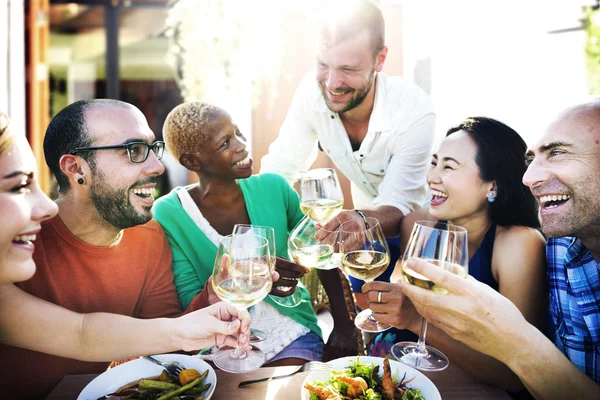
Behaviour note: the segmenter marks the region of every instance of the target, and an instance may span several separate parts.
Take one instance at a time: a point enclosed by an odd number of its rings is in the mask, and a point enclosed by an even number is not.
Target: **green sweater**
[[[173,254],[174,281],[181,304],[184,310],[196,294],[201,291],[212,273],[217,248],[200,229],[185,210],[180,202],[177,191],[189,190],[190,186],[174,188],[170,193],[157,200],[154,206],[154,217],[162,226],[168,238]],[[288,258],[287,243],[289,233],[303,217],[299,207],[298,195],[281,176],[273,174],[262,174],[238,181],[243,193],[251,224],[274,227],[276,239],[276,251],[278,256]],[[311,305],[309,293],[299,281],[297,288],[302,294],[302,301],[297,307],[284,307],[277,304],[267,296],[264,300],[284,314],[321,336],[321,331],[317,324],[317,319]]]

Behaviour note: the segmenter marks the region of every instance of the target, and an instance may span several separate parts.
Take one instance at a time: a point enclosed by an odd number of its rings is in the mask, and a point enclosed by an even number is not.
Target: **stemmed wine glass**
[[[342,209],[344,200],[343,195],[337,175],[336,170],[329,168],[320,168],[307,171],[301,176],[300,185],[300,207],[302,212],[313,221],[322,224],[332,219],[338,215]]]
[[[444,222],[418,221],[414,225],[407,247],[401,261],[401,268],[403,279],[413,285],[426,289],[445,293],[445,289],[436,285],[424,276],[410,269],[406,265],[409,258],[416,257],[421,258],[437,266],[464,278],[468,277],[468,263],[467,232],[464,228]],[[427,321],[423,318],[418,342],[399,342],[392,347],[391,352],[396,359],[414,368],[425,371],[439,371],[448,367],[449,362],[446,356],[440,351],[431,346],[425,344],[427,328]]]
[[[239,237],[234,240],[232,235],[225,236],[221,239],[214,265],[212,280],[213,289],[219,298],[234,305],[239,310],[244,310],[251,306],[260,302],[270,291],[272,286],[271,265],[271,258],[267,239],[260,236],[247,234]],[[228,372],[238,373],[251,371],[260,367],[266,359],[263,351],[255,347],[245,351],[239,338],[236,348],[222,348],[213,355],[213,361],[217,367]]]
[[[336,217],[342,209],[343,203],[343,197],[336,171],[330,168],[321,168],[308,171],[302,175],[300,183],[300,207],[305,216],[293,230],[288,239],[288,251],[295,262],[309,268],[331,269],[332,265],[328,262],[334,253],[334,243],[336,236],[329,232],[325,240],[317,240],[315,236],[318,231],[324,229],[321,225]]]
[[[342,224],[340,230],[340,250],[342,254],[341,267],[348,275],[367,282],[371,282],[386,270],[390,262],[389,248],[381,227],[377,219],[367,216],[364,221],[350,220]],[[355,319],[355,324],[359,329],[369,332],[383,332],[392,326],[377,321],[370,309],[365,309],[358,314]]]
[[[300,209],[306,215],[292,231],[288,239],[288,253],[294,262],[308,268],[327,269],[338,268],[340,259],[333,257],[335,252],[334,245],[337,241],[337,229],[333,232],[325,229],[322,225],[337,216],[343,207],[343,194],[339,182],[336,171],[330,168],[320,168],[311,170],[303,174],[300,181]],[[288,297],[288,301],[296,305],[301,302],[301,294],[297,291]],[[325,230],[327,234],[326,238],[321,240],[315,239],[316,232]]]
[[[232,234],[234,242],[238,238],[244,239],[246,235],[255,235],[267,239],[270,253],[270,263],[271,273],[275,272],[276,264],[276,245],[275,232],[272,227],[262,226],[250,224],[235,224]],[[250,343],[257,343],[266,340],[267,336],[264,332],[258,329],[252,328],[251,330]],[[288,297],[281,297],[269,294],[269,298],[276,303],[284,307],[294,307],[296,304],[288,299]],[[281,279],[278,283],[283,283]],[[279,288],[282,289],[281,285]]]

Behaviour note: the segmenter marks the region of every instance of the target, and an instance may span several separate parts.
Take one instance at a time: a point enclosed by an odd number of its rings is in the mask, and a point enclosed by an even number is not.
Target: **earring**
[[[491,191],[490,191],[487,196],[487,200],[490,204],[491,203],[495,202],[495,192]]]
[[[80,178],[77,180],[78,184],[83,185],[85,182],[83,178]]]

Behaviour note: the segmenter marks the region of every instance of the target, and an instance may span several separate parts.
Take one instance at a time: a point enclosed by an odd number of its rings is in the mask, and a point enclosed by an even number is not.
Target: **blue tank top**
[[[481,244],[469,262],[469,274],[479,281],[488,285],[497,291],[498,289],[498,284],[495,280],[492,273],[492,258],[493,250],[496,228],[496,224],[492,224],[485,236]]]

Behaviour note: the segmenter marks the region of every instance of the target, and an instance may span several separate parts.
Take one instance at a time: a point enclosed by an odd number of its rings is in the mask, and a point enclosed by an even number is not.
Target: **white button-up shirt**
[[[426,93],[415,84],[400,77],[390,77],[383,73],[377,75],[374,106],[370,119],[367,133],[358,151],[353,151],[349,138],[338,114],[329,110],[319,89],[314,72],[306,75],[299,85],[277,139],[270,145],[268,154],[262,159],[260,172],[279,173],[292,184],[299,174],[308,170],[317,157],[318,144],[350,181],[353,201],[356,208],[367,209],[385,205],[394,206],[406,214],[422,206],[426,192],[426,172],[430,163],[434,138],[435,117],[432,103]]]

